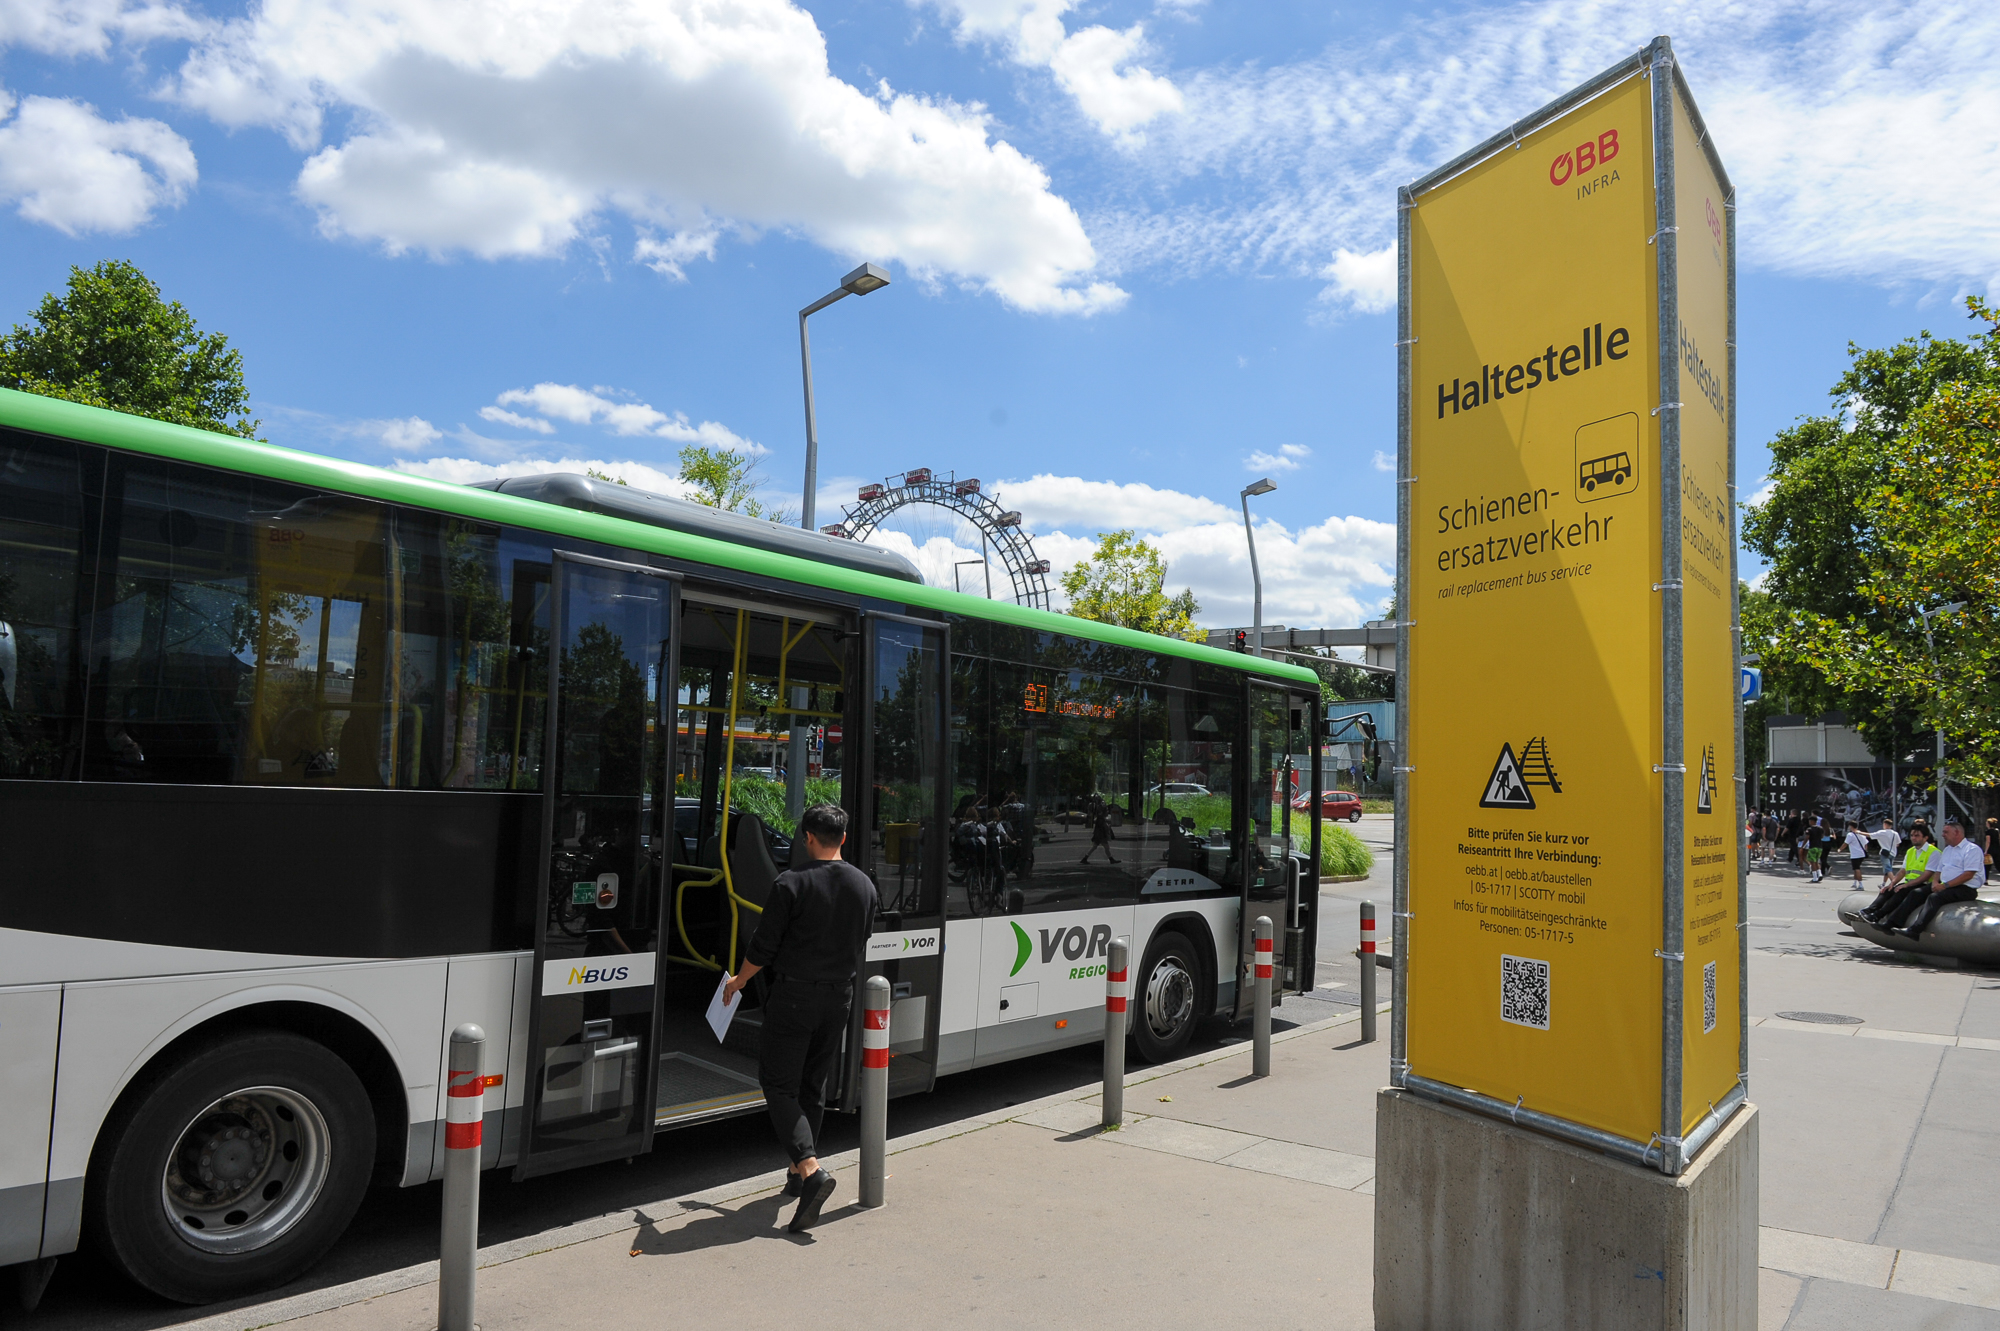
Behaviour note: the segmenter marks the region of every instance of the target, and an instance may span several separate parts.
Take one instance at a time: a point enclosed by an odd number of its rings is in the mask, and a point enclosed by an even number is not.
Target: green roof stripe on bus
[[[954,611],[997,622],[1195,660],[1317,687],[1317,676],[1305,667],[1270,661],[1161,636],[843,568],[600,515],[128,414],[0,388],[0,425],[443,512],[498,524],[508,524],[826,589],[945,612]]]

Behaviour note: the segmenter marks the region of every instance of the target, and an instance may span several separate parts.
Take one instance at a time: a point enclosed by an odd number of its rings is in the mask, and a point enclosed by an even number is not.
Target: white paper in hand
[[[721,979],[708,1007],[706,1017],[719,1042],[725,1041],[727,1032],[735,1014],[742,1004],[740,994],[731,999],[725,992],[729,976],[725,974]]]

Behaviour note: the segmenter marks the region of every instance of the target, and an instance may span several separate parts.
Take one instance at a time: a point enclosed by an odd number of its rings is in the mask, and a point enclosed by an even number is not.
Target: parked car
[[[1144,793],[1149,797],[1181,795],[1206,796],[1211,793],[1206,786],[1191,782],[1166,782],[1149,787]]]
[[[1362,815],[1362,805],[1359,796],[1351,792],[1337,791],[1322,792],[1320,803],[1320,818],[1338,820],[1343,819],[1357,823]],[[1309,794],[1300,797],[1294,801],[1292,807],[1301,812],[1309,811],[1313,796]]]

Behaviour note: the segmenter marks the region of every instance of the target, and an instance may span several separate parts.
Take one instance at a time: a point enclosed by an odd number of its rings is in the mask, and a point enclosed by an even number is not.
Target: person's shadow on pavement
[[[629,1256],[673,1256],[752,1240],[775,1238],[799,1244],[811,1244],[813,1233],[792,1234],[783,1227],[790,1209],[797,1205],[796,1200],[779,1195],[753,1200],[732,1211],[710,1204],[683,1202],[686,1212],[709,1212],[671,1229],[660,1229],[661,1222],[638,1210],[634,1213],[641,1223],[632,1240]],[[817,1229],[840,1220],[861,1209],[855,1203],[822,1214]]]

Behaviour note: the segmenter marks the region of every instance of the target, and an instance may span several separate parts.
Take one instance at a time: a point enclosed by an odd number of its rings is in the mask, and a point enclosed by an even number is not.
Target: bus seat
[[[761,909],[767,901],[780,869],[770,849],[770,839],[764,823],[755,813],[745,812],[733,817],[730,838],[730,867],[735,893],[749,903]]]

